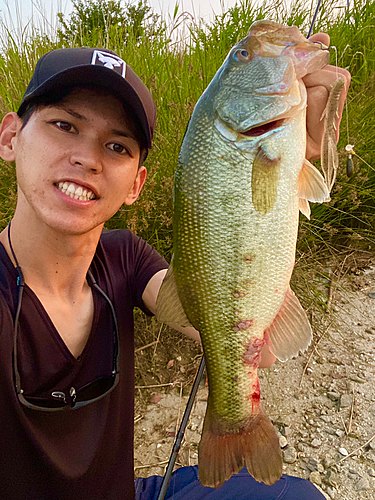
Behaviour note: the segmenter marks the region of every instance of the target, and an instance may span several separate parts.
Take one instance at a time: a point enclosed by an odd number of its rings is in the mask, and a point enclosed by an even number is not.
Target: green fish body
[[[256,480],[272,484],[281,477],[282,463],[278,439],[272,424],[262,411],[257,373],[261,350],[265,343],[279,360],[286,360],[306,349],[311,340],[311,329],[307,317],[289,285],[294,263],[300,209],[309,216],[308,200],[322,202],[330,197],[322,175],[305,159],[306,135],[306,90],[301,78],[328,63],[328,51],[306,40],[295,27],[285,27],[269,21],[259,21],[251,27],[248,36],[234,47],[195,107],[183,143],[175,176],[174,251],[172,263],[158,298],[158,318],[171,325],[190,323],[200,332],[206,361],[209,384],[209,399],[199,451],[199,473],[202,484],[216,488],[245,465]]]

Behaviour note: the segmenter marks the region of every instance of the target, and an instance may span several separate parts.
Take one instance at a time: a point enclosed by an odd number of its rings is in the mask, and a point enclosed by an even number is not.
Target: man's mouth
[[[89,201],[97,198],[93,191],[87,188],[71,182],[61,182],[54,184],[60,191],[74,199],[82,201]]]

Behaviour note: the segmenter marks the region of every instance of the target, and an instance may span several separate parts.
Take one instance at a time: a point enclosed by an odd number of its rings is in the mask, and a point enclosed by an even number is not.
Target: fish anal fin
[[[271,485],[278,481],[282,473],[282,460],[278,437],[272,424],[269,419],[262,411],[260,407],[258,412],[251,415],[241,427],[234,429],[220,417],[214,415],[209,400],[199,450],[199,477],[203,486],[218,488],[234,474],[240,471],[245,464],[250,474],[259,482],[263,482],[267,485]]]
[[[292,357],[297,356],[300,351],[305,351],[310,344],[312,337],[312,330],[308,318],[299,301],[291,289],[289,288],[285,296],[284,301],[278,313],[273,322],[265,332],[265,340],[271,352],[281,361],[285,361]]]
[[[310,220],[311,211],[310,206],[308,200],[307,200],[303,198],[299,198],[299,209],[301,212],[303,214]]]
[[[167,272],[162,284],[157,298],[156,309],[156,318],[161,322],[165,323],[172,328],[179,329],[179,327],[188,327],[192,326],[187,317],[180,299],[178,293],[173,267],[172,263]]]
[[[281,159],[279,157],[273,158],[262,146],[258,152],[254,159],[252,170],[252,179],[251,183],[252,189],[252,202],[256,211],[263,214],[269,213],[273,208],[277,198],[277,193],[279,181],[280,163]]]
[[[312,202],[322,203],[322,202],[330,200],[329,191],[324,179],[322,175],[317,168],[306,159],[305,159],[298,178],[298,189],[297,196]]]

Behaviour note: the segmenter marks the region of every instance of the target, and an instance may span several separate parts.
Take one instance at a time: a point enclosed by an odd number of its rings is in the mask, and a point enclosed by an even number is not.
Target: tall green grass
[[[135,38],[122,26],[110,27],[103,36],[103,28],[80,33],[67,44],[71,46],[85,45],[106,47],[114,50],[130,64],[151,90],[158,112],[154,146],[147,160],[149,177],[140,199],[134,206],[121,209],[107,224],[107,228],[128,227],[147,240],[169,259],[171,251],[172,207],[173,175],[184,133],[195,103],[218,69],[232,45],[244,36],[253,21],[264,18],[297,25],[306,34],[313,15],[312,4],[297,0],[287,9],[282,1],[267,1],[258,7],[249,0],[243,0],[208,23],[193,21],[187,13],[176,13],[172,24],[168,26],[161,18],[151,16],[142,35]],[[369,0],[359,1],[350,2],[350,8],[342,8],[343,2],[323,1],[314,32],[321,30],[330,34],[332,45],[336,46],[338,64],[352,71],[353,81],[341,127],[340,152],[340,170],[330,203],[313,207],[311,222],[301,219],[300,251],[341,248],[347,246],[368,248],[375,245],[375,125],[374,109],[375,73],[375,3]],[[0,111],[2,115],[17,108],[37,60],[46,51],[66,45],[60,38],[31,27],[19,40],[6,31],[1,42],[0,73]],[[0,176],[0,227],[5,227],[15,207],[16,191],[14,169],[2,162]],[[355,151],[365,162],[354,157],[354,175],[349,179],[345,173],[346,154],[343,149],[348,142],[355,145]],[[183,20],[185,27],[184,36],[177,34]],[[335,55],[333,51],[331,63],[335,63]]]

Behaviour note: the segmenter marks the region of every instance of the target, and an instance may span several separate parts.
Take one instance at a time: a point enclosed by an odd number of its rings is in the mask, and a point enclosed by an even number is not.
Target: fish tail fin
[[[201,441],[199,447],[199,477],[202,485],[217,488],[219,487],[234,474],[240,471],[245,464],[250,474],[259,482],[263,482],[267,485],[273,485],[282,475],[282,460],[278,437],[272,424],[259,405],[259,410],[234,429],[233,425],[214,413],[209,401],[206,414]]]

